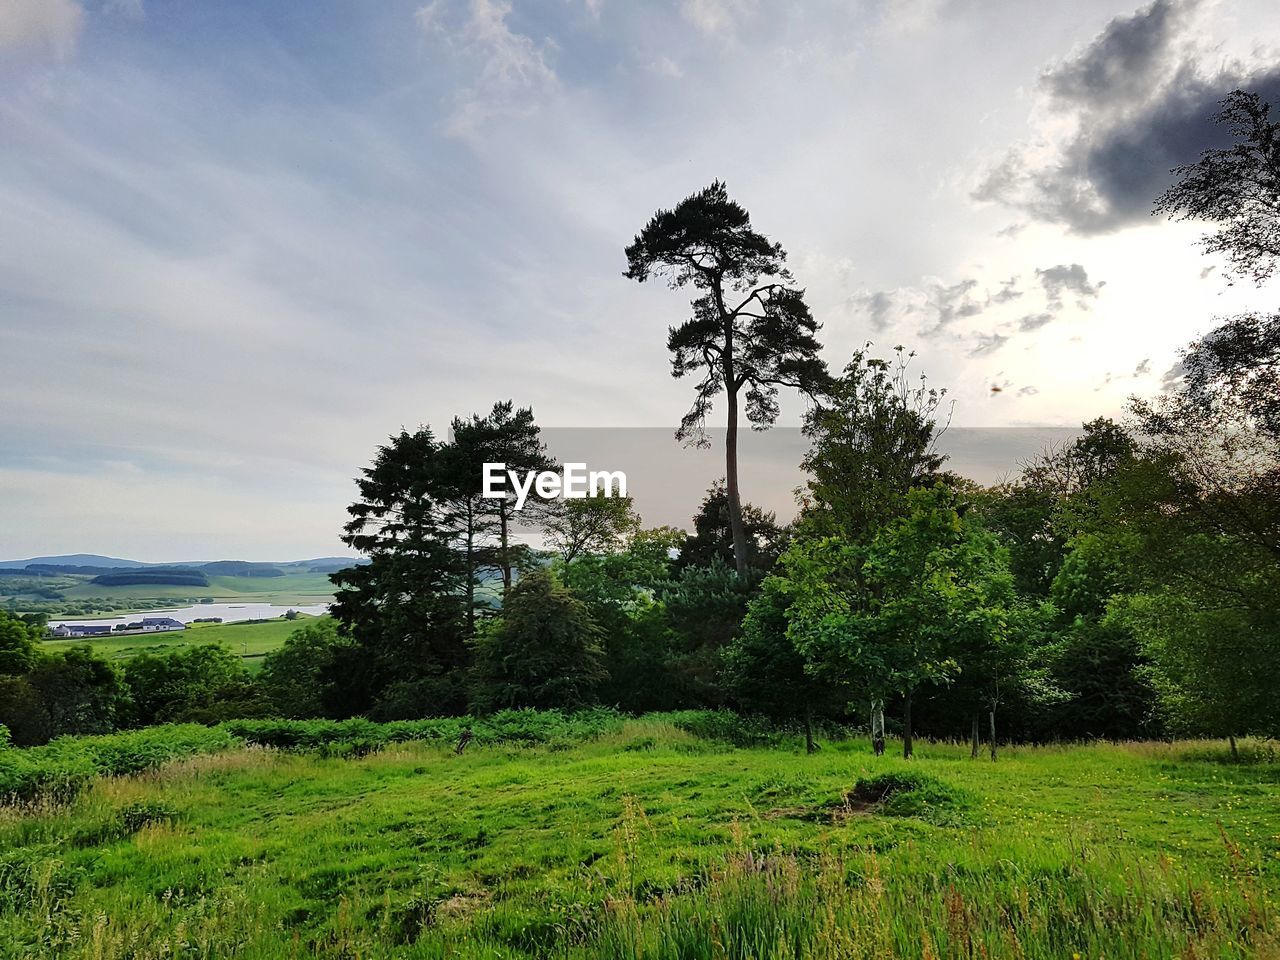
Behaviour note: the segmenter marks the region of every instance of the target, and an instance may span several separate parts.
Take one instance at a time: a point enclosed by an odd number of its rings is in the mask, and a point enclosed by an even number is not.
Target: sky
[[[1242,85],[1280,102],[1280,7],[1271,0],[1079,0],[1068,5],[1006,0],[867,0],[773,4],[757,0],[311,0],[0,0],[0,558],[89,551],[153,561],[227,557],[281,560],[346,552],[337,538],[357,472],[389,434],[516,400],[548,427],[674,427],[690,402],[692,383],[670,378],[665,330],[687,315],[685,293],[623,279],[623,248],[654,211],[722,178],[761,231],[780,242],[822,328],[825,359],[838,368],[863,342],[914,349],[918,368],[955,401],[953,423],[966,427],[1072,427],[1170,385],[1180,347],[1226,314],[1267,304],[1274,292],[1232,282],[1195,246],[1203,226],[1153,218],[1150,203],[1170,183],[1169,169],[1224,141],[1209,119],[1219,98]],[[803,407],[786,398],[782,422],[796,424]]]

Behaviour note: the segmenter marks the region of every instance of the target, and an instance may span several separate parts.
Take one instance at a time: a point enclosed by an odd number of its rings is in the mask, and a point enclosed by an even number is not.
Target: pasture
[[[95,780],[70,802],[33,798],[0,812],[0,949],[5,957],[425,958],[430,957],[788,958],[803,957],[1280,957],[1280,761],[1264,744],[1243,743],[1242,763],[1229,763],[1225,744],[1204,742],[1011,748],[996,762],[970,760],[962,747],[924,742],[915,761],[873,756],[862,740],[830,742],[812,757],[790,736],[747,747],[731,745],[693,713],[559,727],[540,719],[536,743],[519,745],[478,729],[475,744],[457,756],[450,740],[460,721],[441,721],[436,739],[380,743],[350,726],[300,723],[311,749],[282,750],[210,740],[202,753],[129,775]],[[271,722],[245,722],[238,733],[283,743]],[[168,735],[160,727],[134,737]]]
[[[89,647],[108,660],[121,662],[143,653],[159,654],[205,644],[221,644],[243,659],[250,673],[256,673],[266,655],[282,646],[290,634],[304,623],[316,619],[301,613],[295,621],[279,618],[264,622],[213,624],[191,624],[186,630],[169,633],[133,634],[83,640],[65,639],[45,641],[44,647],[50,650],[78,646]]]

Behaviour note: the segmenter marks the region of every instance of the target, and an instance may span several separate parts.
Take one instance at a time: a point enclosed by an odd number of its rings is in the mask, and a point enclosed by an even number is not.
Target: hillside
[[[0,569],[20,569],[30,565],[41,565],[110,568],[124,568],[143,567],[149,565],[142,562],[93,554],[71,554],[65,555],[35,557],[26,559],[0,562]]]
[[[28,770],[95,757],[98,769],[128,772],[183,750],[207,753],[135,776],[98,781],[69,806],[40,803],[0,817],[0,940],[27,957],[164,956],[236,957],[403,958],[839,958],[899,956],[1012,958],[1275,957],[1280,949],[1280,798],[1275,757],[1247,745],[1252,763],[1228,765],[1223,744],[1011,748],[999,763],[968,760],[961,748],[923,743],[916,762],[873,757],[862,741],[835,742],[807,757],[795,739],[741,749],[723,740],[736,732],[710,714],[659,715],[632,721],[598,712],[581,721],[527,713],[476,726],[476,741],[459,757],[451,747],[462,720],[399,725],[241,722],[220,729],[162,728],[23,751]],[[314,733],[315,752],[243,749],[228,733],[279,742],[288,731]],[[377,748],[379,734],[397,729],[429,739]],[[0,750],[0,780],[23,777]]]
[[[277,561],[251,561],[235,560],[146,562],[92,554],[68,554],[63,555],[35,557],[22,560],[0,561],[0,569],[21,569],[28,566],[114,569],[156,567],[164,568],[181,567],[199,567],[210,573],[231,572],[239,568],[252,568],[264,571],[269,568],[336,569],[365,562],[361,557],[326,557],[307,560]]]

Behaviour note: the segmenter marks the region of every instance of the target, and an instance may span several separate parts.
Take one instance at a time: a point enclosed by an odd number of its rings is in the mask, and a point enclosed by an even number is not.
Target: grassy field
[[[208,586],[149,584],[106,586],[92,583],[89,576],[69,575],[42,579],[0,577],[0,604],[21,613],[44,613],[52,619],[109,617],[169,606],[181,606],[207,600],[226,602],[258,602],[298,606],[329,602],[333,596],[333,585],[326,574],[289,571],[282,577],[248,577],[210,576]]]
[[[1223,744],[1141,744],[1007,750],[998,763],[968,760],[964,748],[922,743],[918,759],[874,758],[862,742],[833,743],[811,758],[797,744],[739,749],[690,735],[657,718],[641,718],[590,742],[525,747],[476,745],[456,757],[447,744],[406,743],[355,759],[242,747],[171,763],[153,772],[99,781],[70,806],[36,803],[0,811],[0,955],[7,957],[249,958],[620,957],[669,958],[924,957],[1187,958],[1280,956],[1280,761],[1257,745],[1245,745],[1246,763],[1230,764]],[[877,804],[888,774],[905,789]]]
[[[87,645],[111,661],[123,661],[142,653],[161,653],[209,643],[219,643],[241,656],[251,673],[256,673],[265,655],[282,646],[290,634],[304,623],[315,618],[301,615],[291,622],[282,618],[259,623],[195,624],[180,632],[154,634],[136,634],[89,640],[51,640],[44,643],[46,650]]]

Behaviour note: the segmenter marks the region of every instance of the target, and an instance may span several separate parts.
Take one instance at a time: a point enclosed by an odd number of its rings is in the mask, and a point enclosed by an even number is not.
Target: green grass
[[[281,647],[290,634],[304,623],[315,618],[301,615],[292,621],[281,618],[259,623],[191,624],[186,630],[169,633],[129,634],[101,639],[78,640],[66,639],[45,641],[44,647],[51,650],[80,646],[90,647],[109,660],[121,662],[143,653],[157,654],[212,643],[221,644],[241,657],[251,673],[257,673],[266,654]]]
[[[1223,744],[1140,744],[1007,750],[997,763],[967,760],[965,748],[925,743],[916,761],[873,757],[861,742],[834,743],[807,757],[798,742],[746,749],[700,738],[659,717],[609,725],[594,739],[522,747],[476,742],[460,757],[442,743],[400,743],[356,759],[243,747],[177,761],[151,771],[97,781],[68,806],[41,800],[0,812],[0,956],[158,958],[701,957],[1280,957],[1280,763],[1254,744],[1245,746],[1251,763],[1229,764]]]

